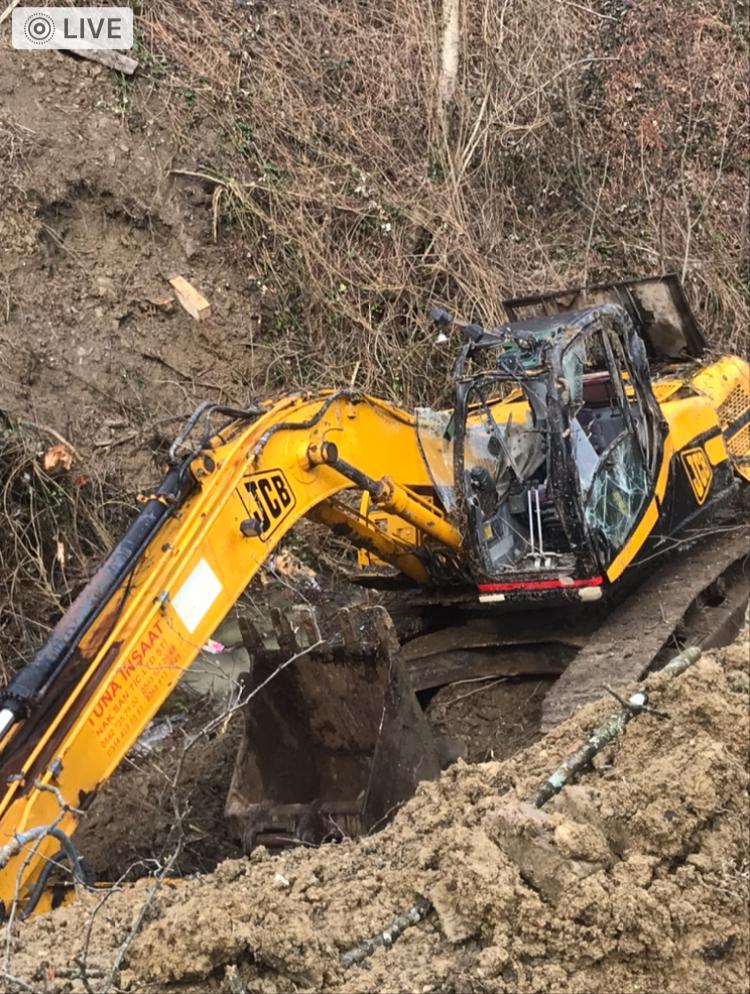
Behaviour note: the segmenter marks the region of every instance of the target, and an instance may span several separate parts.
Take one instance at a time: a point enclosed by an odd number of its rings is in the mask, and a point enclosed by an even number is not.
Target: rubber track
[[[636,681],[643,676],[697,597],[733,564],[747,556],[750,530],[742,528],[710,536],[698,542],[683,554],[671,556],[655,569],[651,576],[608,616],[591,640],[576,656],[545,698],[542,717],[542,730],[547,731],[566,718],[581,706],[602,696],[606,686],[616,686]]]

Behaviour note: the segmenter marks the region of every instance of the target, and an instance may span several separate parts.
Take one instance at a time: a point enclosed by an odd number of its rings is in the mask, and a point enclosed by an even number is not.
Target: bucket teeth
[[[333,611],[322,611],[310,605],[297,605],[288,610],[272,608],[269,614],[264,615],[256,609],[249,609],[239,616],[239,624],[244,643],[254,661],[283,662],[306,651],[318,658],[372,659],[378,656],[390,657],[398,651],[399,645],[394,626],[386,609],[380,606],[348,607]]]
[[[296,605],[286,611],[273,607],[269,613],[263,613],[256,609],[247,608],[243,610],[239,617],[239,625],[243,640],[254,661],[263,660],[281,662],[308,650],[322,640],[320,629],[315,608],[309,605]]]
[[[341,649],[350,658],[369,659],[379,657],[390,659],[400,648],[391,619],[386,610],[379,606],[365,608],[344,608],[337,617],[343,643]]]
[[[248,607],[244,607],[243,611],[238,611],[238,623],[245,646],[253,646],[252,655],[257,658],[266,654],[280,654],[281,651],[276,626],[269,623],[268,616]]]
[[[309,649],[321,640],[315,609],[307,605],[296,605],[289,611],[283,611],[277,608],[272,609],[272,616],[280,653],[287,659]]]
[[[308,650],[314,645],[322,641],[322,638],[315,609],[307,605],[301,605],[294,608],[291,613],[291,626],[298,652]]]

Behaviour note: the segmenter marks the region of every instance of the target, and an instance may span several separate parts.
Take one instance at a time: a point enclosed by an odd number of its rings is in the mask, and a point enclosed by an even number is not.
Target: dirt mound
[[[594,770],[538,812],[519,803],[614,706],[608,699],[588,707],[525,752],[505,762],[453,767],[436,783],[424,784],[386,832],[363,841],[272,857],[260,849],[251,859],[226,861],[212,874],[173,886],[144,881],[121,893],[83,895],[76,904],[18,928],[9,972],[36,991],[83,993],[82,967],[95,990],[110,978],[120,950],[122,989],[153,992],[334,990],[493,991],[747,991],[750,842],[748,838],[748,632],[734,646],[707,657],[675,682],[652,676],[652,702],[669,717],[643,716],[628,726],[621,740],[598,757]],[[427,897],[436,909],[389,948],[345,972],[338,963],[341,952],[383,928],[420,895]]]
[[[165,453],[181,422],[204,399],[239,406],[270,391],[350,385],[408,404],[447,402],[456,341],[439,346],[424,313],[433,303],[487,324],[504,318],[503,297],[600,279],[675,269],[680,273],[714,346],[748,350],[746,17],[727,1],[684,0],[676,17],[657,6],[607,0],[592,6],[554,0],[517,0],[510,8],[483,0],[417,6],[410,0],[332,4],[313,0],[292,4],[155,0],[135,6],[139,71],[129,79],[66,54],[11,51],[7,20],[0,41],[0,404],[15,420],[34,424],[48,444],[62,436],[76,449],[75,478],[107,480],[119,518],[133,510],[133,495],[160,477]],[[60,577],[54,549],[76,541],[75,528],[62,526],[51,542],[39,535],[4,566],[9,577],[21,560],[35,563],[36,573],[15,598],[33,603],[45,586],[65,606],[100,556],[85,556],[76,575]],[[2,619],[12,650],[0,642],[0,664],[10,672],[43,639],[53,612],[20,610],[25,625]],[[211,318],[196,323],[175,302],[167,279],[179,271],[211,300]],[[9,500],[6,514],[15,520],[18,501]]]

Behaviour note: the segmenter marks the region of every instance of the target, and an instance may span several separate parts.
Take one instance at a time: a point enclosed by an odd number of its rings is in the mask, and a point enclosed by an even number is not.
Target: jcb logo
[[[704,502],[710,488],[713,472],[703,447],[695,447],[681,452],[681,458],[689,481],[697,502],[700,506]]]
[[[256,520],[258,527],[258,536],[264,541],[268,539],[293,509],[297,502],[282,470],[271,470],[251,475],[243,479],[241,487],[243,501],[250,517]]]

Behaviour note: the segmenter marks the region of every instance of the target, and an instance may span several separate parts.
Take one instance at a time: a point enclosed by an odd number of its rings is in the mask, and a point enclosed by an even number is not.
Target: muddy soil
[[[158,871],[181,842],[178,857],[173,866],[174,874],[186,875],[213,870],[222,859],[241,856],[241,848],[228,834],[224,811],[227,792],[241,738],[242,718],[238,715],[207,735],[200,735],[201,729],[210,723],[216,707],[178,693],[176,707],[190,709],[190,718],[145,758],[131,754],[116,775],[104,787],[75,837],[93,880],[133,880]]]
[[[463,757],[469,764],[506,759],[535,742],[540,736],[543,701],[555,678],[499,678],[451,685],[440,689],[430,702],[426,712],[430,722],[437,733],[462,743],[464,748]]]
[[[11,52],[6,36],[0,43],[0,167],[4,188],[0,211],[0,406],[17,417],[52,428],[93,459],[98,474],[107,466],[133,493],[157,476],[167,443],[200,400],[211,399],[239,404],[266,387],[255,339],[261,326],[263,305],[247,253],[227,235],[215,242],[211,193],[201,181],[171,171],[196,165],[195,147],[204,142],[220,153],[223,141],[209,115],[177,116],[164,97],[144,82],[135,111],[126,87],[108,69],[59,53],[36,59],[37,53]],[[177,273],[187,278],[210,300],[210,318],[197,323],[176,303],[168,279]],[[275,349],[266,338],[260,353],[272,359]]]
[[[261,848],[251,859],[226,860],[212,874],[156,889],[147,881],[111,895],[81,895],[77,903],[18,928],[8,970],[35,991],[83,993],[82,968],[95,988],[109,977],[119,949],[126,945],[119,988],[144,992],[269,991],[318,990],[349,991],[596,992],[601,990],[691,992],[747,992],[750,861],[748,786],[750,647],[747,630],[734,646],[707,656],[689,672],[671,683],[658,674],[649,679],[653,704],[668,717],[641,716],[595,761],[595,768],[534,816],[519,802],[615,707],[609,699],[590,705],[524,752],[502,762],[453,766],[438,782],[424,784],[387,830],[369,839],[272,857]],[[388,949],[380,949],[362,966],[341,969],[339,954],[386,925],[420,895],[430,899],[435,910]],[[130,929],[138,921],[137,936],[129,942]]]

